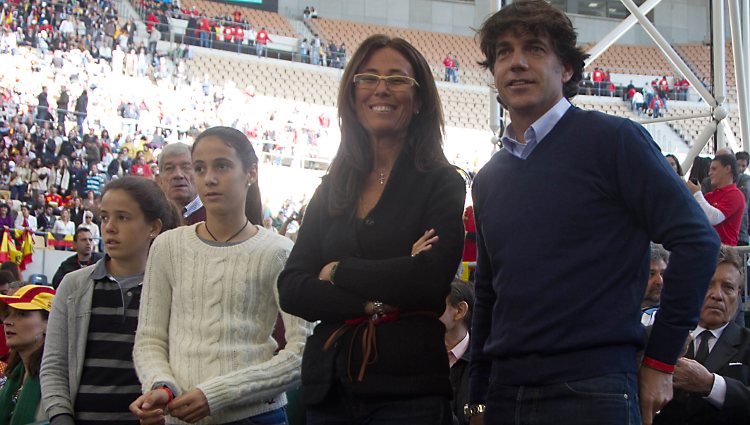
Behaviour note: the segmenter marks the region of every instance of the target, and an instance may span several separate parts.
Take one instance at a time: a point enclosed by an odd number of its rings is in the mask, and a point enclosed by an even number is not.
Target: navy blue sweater
[[[665,160],[656,144],[641,126],[629,120],[571,107],[525,161],[501,149],[478,174],[473,187],[477,232],[478,261],[476,275],[476,300],[472,332],[471,401],[484,402],[491,369],[507,385],[540,385],[592,377],[610,373],[637,372],[636,352],[643,347],[644,331],[639,321],[640,305],[649,273],[649,240],[661,243],[672,253],[665,276],[661,308],[645,353],[646,357],[673,366],[689,332],[695,326],[706,288],[715,268],[719,241],[703,212]]]

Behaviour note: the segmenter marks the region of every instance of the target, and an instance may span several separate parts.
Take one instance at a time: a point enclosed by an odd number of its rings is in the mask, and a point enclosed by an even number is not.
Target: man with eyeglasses
[[[90,230],[84,227],[80,227],[76,232],[74,236],[74,247],[76,254],[70,257],[61,263],[53,278],[52,283],[53,288],[57,289],[65,275],[69,273],[95,263],[102,257],[102,254],[93,251],[94,243],[94,239]]]
[[[164,193],[181,211],[185,224],[190,225],[206,220],[206,213],[201,201],[198,196],[194,181],[194,174],[191,159],[191,152],[189,147],[182,143],[173,143],[165,146],[158,158],[159,173],[157,177],[157,182]]]

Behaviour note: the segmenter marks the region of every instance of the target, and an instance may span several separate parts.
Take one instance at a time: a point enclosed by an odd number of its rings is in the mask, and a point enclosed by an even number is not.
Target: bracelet
[[[166,391],[168,395],[168,403],[172,401],[174,399],[174,395],[172,391],[169,387],[165,386],[164,386],[159,389]]]
[[[665,363],[659,361],[648,357],[644,357],[642,361],[642,365],[661,372],[669,374],[673,374],[675,369],[675,365],[672,365]]]
[[[465,417],[470,418],[484,412],[485,410],[485,405],[483,404],[475,404],[467,403],[469,404],[465,404],[463,409]]]

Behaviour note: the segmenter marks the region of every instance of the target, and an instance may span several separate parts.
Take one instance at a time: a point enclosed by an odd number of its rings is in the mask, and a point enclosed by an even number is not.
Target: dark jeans
[[[438,396],[406,397],[357,397],[340,388],[334,389],[322,405],[308,407],[306,425],[448,425],[452,424],[452,414],[450,410],[449,401],[446,397]]]
[[[23,185],[15,185],[11,186],[11,199],[18,200],[23,200],[24,197],[27,191],[28,186],[25,184]]]
[[[228,423],[223,424],[225,425],[287,425],[287,418],[285,408],[280,408],[265,413],[241,420]]]
[[[488,391],[484,423],[499,425],[641,425],[637,378],[634,374],[611,374],[588,379],[544,386],[505,386],[497,384],[498,380],[494,378]]]

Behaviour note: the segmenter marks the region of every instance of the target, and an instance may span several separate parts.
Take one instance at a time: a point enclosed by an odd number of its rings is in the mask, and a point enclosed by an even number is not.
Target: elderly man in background
[[[179,207],[185,223],[191,225],[205,220],[206,216],[205,210],[197,193],[194,181],[194,174],[191,159],[190,147],[182,143],[173,143],[165,146],[158,158],[159,173],[157,182],[168,198]]]

